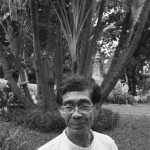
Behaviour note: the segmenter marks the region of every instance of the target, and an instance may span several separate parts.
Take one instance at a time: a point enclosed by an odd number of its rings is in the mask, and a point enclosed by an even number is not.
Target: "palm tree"
[[[77,55],[78,51],[77,49],[77,45],[79,41],[80,35],[81,33],[85,22],[91,12],[93,7],[96,2],[96,0],[88,1],[78,0],[74,1],[74,0],[69,1],[57,0],[55,4],[52,0],[51,1],[51,2],[54,7],[56,13],[60,22],[62,29],[67,41],[69,48],[71,56],[72,62],[72,73],[79,73],[79,71],[76,66],[77,66]],[[92,17],[90,17],[90,21],[86,24],[90,30],[91,26]],[[88,36],[89,38],[89,35]]]

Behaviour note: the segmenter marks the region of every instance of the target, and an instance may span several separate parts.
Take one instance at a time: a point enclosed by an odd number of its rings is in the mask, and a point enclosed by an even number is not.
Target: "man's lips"
[[[72,124],[70,125],[81,126],[85,124],[83,124]]]
[[[84,125],[71,125],[70,127],[73,129],[78,130],[84,129]]]
[[[85,126],[85,123],[80,124],[82,123],[79,124],[75,123],[71,124],[70,125],[70,126],[77,127],[81,127]]]

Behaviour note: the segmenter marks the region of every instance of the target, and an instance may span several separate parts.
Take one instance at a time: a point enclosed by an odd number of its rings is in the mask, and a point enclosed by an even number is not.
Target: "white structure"
[[[102,81],[103,81],[103,77],[102,73],[100,69],[100,54],[98,50],[96,54],[97,55],[95,55],[93,67],[92,74],[92,78],[99,84],[97,85],[101,85]]]

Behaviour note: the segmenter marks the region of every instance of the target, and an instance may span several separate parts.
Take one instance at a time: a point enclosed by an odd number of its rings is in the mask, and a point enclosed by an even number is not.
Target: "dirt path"
[[[137,104],[133,106],[131,105],[123,105],[113,104],[110,104],[106,105],[102,105],[102,108],[108,108],[115,112],[117,112],[121,114],[138,115],[145,115],[150,117],[150,104]]]

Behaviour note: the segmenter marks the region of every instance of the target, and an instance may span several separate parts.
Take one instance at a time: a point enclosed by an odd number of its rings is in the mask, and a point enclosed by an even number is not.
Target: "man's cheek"
[[[88,120],[88,124],[91,126],[94,120],[94,115],[92,114],[90,114],[87,120]]]
[[[69,125],[70,121],[70,117],[69,116],[65,116],[64,119],[67,126]]]

